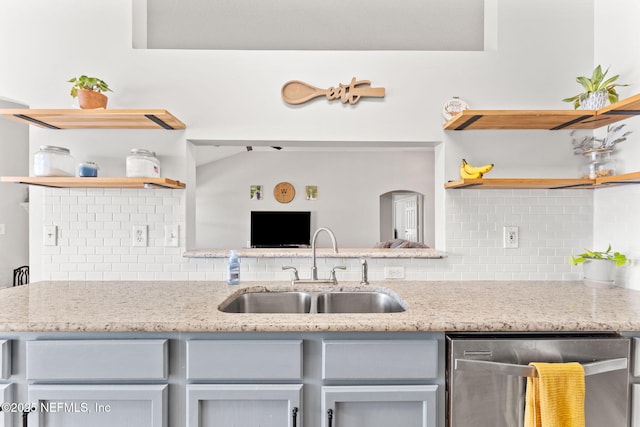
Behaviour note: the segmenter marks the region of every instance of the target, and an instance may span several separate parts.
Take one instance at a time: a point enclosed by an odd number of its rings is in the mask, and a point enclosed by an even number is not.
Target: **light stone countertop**
[[[291,290],[289,283],[254,282],[233,287],[221,282],[59,282],[51,281],[0,290],[0,331],[5,332],[221,332],[244,332],[386,331],[399,332],[428,331],[640,331],[640,292],[622,288],[593,288],[581,282],[538,281],[416,282],[407,281],[377,282],[365,287],[397,295],[407,306],[407,311],[400,313],[376,314],[237,314],[220,312],[217,307],[232,294],[254,290]],[[297,290],[364,289],[355,283],[344,283],[336,287],[296,286]]]

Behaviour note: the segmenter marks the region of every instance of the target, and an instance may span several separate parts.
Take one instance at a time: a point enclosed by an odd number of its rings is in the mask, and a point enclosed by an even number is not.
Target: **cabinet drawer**
[[[322,379],[378,379],[382,380],[391,379],[432,379],[438,377],[438,342],[429,340],[324,340],[323,345],[323,352]]]
[[[168,340],[74,340],[44,341],[28,341],[26,347],[27,380],[58,381],[71,381],[80,380],[99,381],[162,380],[168,377],[167,353],[168,349]]]
[[[7,340],[0,340],[0,379],[9,379],[11,375],[11,341]]]
[[[194,380],[201,380],[244,379],[251,380],[300,379],[302,375],[302,340],[195,340],[187,342],[187,379]]]

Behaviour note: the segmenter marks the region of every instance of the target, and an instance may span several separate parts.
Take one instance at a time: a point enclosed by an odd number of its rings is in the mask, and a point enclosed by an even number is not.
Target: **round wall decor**
[[[277,201],[281,203],[289,203],[294,199],[295,195],[295,189],[291,183],[287,182],[279,182],[274,188],[274,196]]]

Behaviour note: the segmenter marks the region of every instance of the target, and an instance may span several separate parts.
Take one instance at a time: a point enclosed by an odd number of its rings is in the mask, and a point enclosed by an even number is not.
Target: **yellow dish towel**
[[[585,390],[584,369],[581,364],[575,362],[567,363],[551,363],[533,362],[528,365],[536,367],[538,377],[527,378],[525,417],[525,427],[585,427],[585,419],[584,404]]]

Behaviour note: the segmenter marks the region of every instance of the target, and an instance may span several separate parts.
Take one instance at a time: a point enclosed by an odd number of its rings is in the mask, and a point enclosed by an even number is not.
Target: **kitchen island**
[[[394,425],[425,427],[445,427],[446,350],[445,333],[452,332],[578,334],[598,332],[635,336],[640,329],[640,292],[622,288],[597,288],[578,281],[446,282],[383,281],[364,286],[347,282],[336,285],[295,285],[283,282],[254,282],[232,287],[222,282],[111,282],[46,281],[0,290],[0,403],[13,403],[17,411],[0,413],[0,427],[18,425],[26,416],[30,425],[108,426],[123,425],[119,420],[134,419],[136,425],[151,427],[241,425],[325,427],[348,424],[344,420],[353,416],[371,427]],[[218,308],[241,293],[291,291],[315,292],[338,291],[377,291],[395,297],[406,311],[374,314],[341,313],[269,314],[225,313]],[[631,378],[630,387],[640,396],[635,380]]]
[[[434,282],[390,281],[372,283],[363,287],[355,283],[342,283],[337,286],[295,286],[282,282],[254,282],[232,287],[222,282],[72,282],[44,281],[0,291],[0,332],[401,332],[428,332],[475,331],[479,332],[640,331],[640,292],[619,287],[607,288],[590,287],[581,281],[502,281]],[[321,290],[377,290],[397,296],[406,306],[406,311],[398,313],[370,314],[251,314],[223,313],[217,308],[234,293],[265,290]]]

